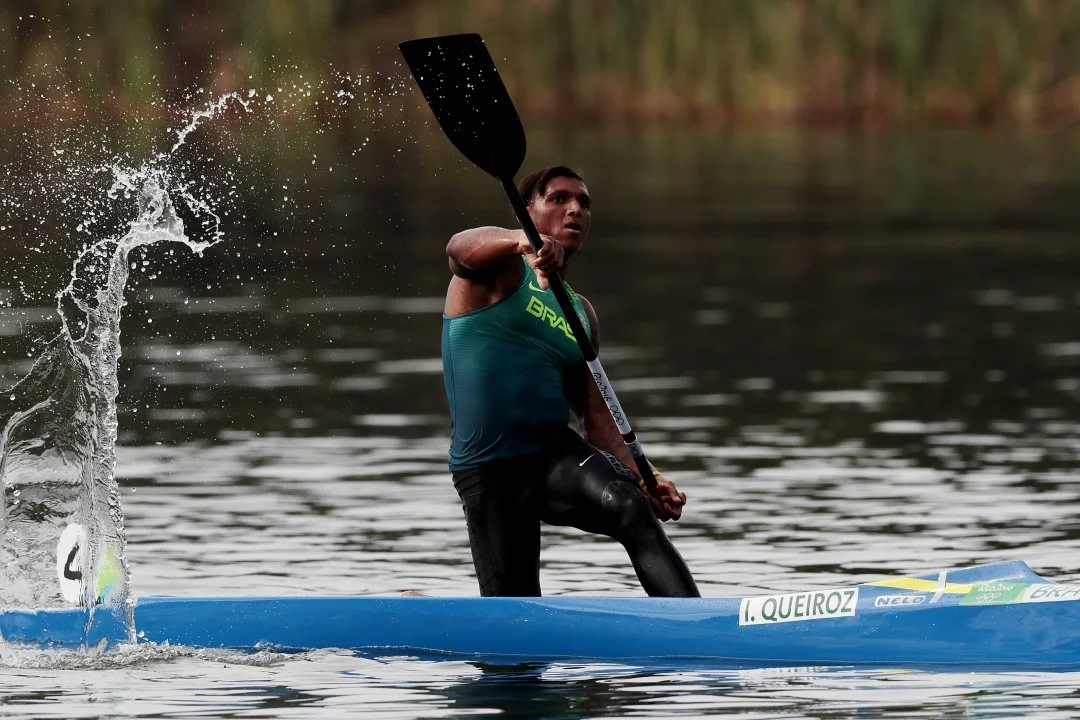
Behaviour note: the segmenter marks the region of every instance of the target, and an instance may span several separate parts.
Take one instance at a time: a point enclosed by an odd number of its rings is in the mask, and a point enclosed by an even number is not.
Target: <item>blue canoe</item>
[[[1080,585],[1051,584],[1017,561],[884,580],[861,585],[744,598],[676,599],[609,597],[494,598],[402,597],[148,597],[137,600],[134,617],[139,641],[209,648],[297,650],[343,648],[374,654],[437,654],[519,660],[598,659],[647,662],[693,660],[729,666],[796,664],[955,665],[1007,668],[1080,668]],[[11,610],[0,613],[0,634],[6,642],[48,647],[95,646],[125,638],[124,628],[113,611],[99,606],[92,615],[86,609]]]

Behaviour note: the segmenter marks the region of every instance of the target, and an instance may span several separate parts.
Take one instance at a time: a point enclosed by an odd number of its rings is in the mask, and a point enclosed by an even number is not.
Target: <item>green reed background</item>
[[[0,7],[0,116],[9,122],[33,120],[26,103],[27,83],[42,78],[41,95],[67,98],[50,106],[50,120],[89,112],[113,114],[132,108],[146,108],[200,86],[215,93],[251,83],[267,86],[297,78],[332,80],[335,72],[376,76],[375,84],[403,74],[396,50],[397,41],[420,35],[473,31],[483,33],[518,103],[531,122],[783,124],[849,126],[972,124],[1065,125],[1080,117],[1080,0],[214,0],[19,0]]]

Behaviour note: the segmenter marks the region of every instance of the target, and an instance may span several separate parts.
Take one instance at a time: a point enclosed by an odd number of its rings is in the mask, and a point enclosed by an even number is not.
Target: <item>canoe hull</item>
[[[300,649],[334,647],[368,651],[425,652],[478,656],[644,660],[707,659],[733,664],[991,664],[1009,666],[1080,665],[1080,603],[1058,603],[1022,608],[1006,605],[976,607],[948,606],[858,614],[854,617],[745,627],[737,624],[738,602],[717,601],[654,601],[640,599],[605,602],[582,598],[535,600],[461,598],[330,599],[216,601],[215,624],[202,621],[207,601],[164,600],[141,606],[136,613],[136,626],[147,628],[141,639],[200,647],[245,648],[268,646]]]
[[[753,598],[693,599],[586,597],[520,598],[369,597],[143,598],[134,607],[138,641],[211,648],[348,649],[376,654],[440,654],[527,659],[567,658],[640,661],[705,660],[718,665],[747,666],[794,664],[948,665],[1041,668],[1080,667],[1080,587],[1048,584],[1021,563],[1003,563],[912,578],[899,578],[874,584]],[[0,632],[6,640],[53,646],[92,645],[124,638],[122,625],[111,611],[99,607],[91,620],[85,609],[0,613]]]

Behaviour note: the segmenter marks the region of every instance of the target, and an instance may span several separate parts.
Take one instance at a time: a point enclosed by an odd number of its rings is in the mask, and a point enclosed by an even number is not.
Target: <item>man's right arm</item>
[[[450,268],[459,277],[471,278],[497,271],[506,265],[509,260],[531,251],[528,241],[523,231],[489,226],[465,230],[454,235],[446,247]]]

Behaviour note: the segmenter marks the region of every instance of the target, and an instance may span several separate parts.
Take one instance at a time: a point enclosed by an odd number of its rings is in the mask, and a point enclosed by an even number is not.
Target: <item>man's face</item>
[[[577,250],[587,234],[591,224],[591,201],[586,185],[580,180],[567,177],[555,177],[550,180],[542,195],[537,195],[529,205],[529,212],[540,233],[551,236],[563,247],[570,252]]]

